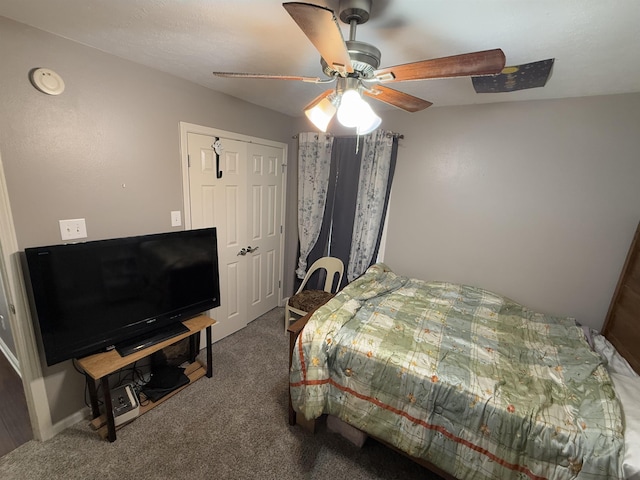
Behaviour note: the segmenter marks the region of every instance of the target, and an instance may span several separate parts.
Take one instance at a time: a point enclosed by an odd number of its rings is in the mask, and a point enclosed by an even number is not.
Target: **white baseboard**
[[[57,435],[57,434],[81,421],[86,420],[90,417],[90,409],[87,407],[85,407],[80,410],[72,414],[60,421],[56,423],[52,426],[52,432],[53,436]]]

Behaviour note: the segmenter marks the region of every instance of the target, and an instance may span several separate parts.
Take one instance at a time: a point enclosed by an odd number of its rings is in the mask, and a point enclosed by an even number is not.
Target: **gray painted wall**
[[[474,285],[500,293],[537,310],[551,314],[571,316],[592,328],[601,329],[622,267],[640,217],[640,94],[620,95],[454,107],[434,107],[412,114],[394,110],[380,113],[383,128],[405,135],[399,144],[398,159],[390,202],[388,230],[384,260],[396,273],[429,280],[439,280]],[[306,119],[297,119],[297,131],[311,131]]]
[[[384,128],[403,133],[391,201],[385,261],[400,274],[478,285],[509,296],[535,309],[574,317],[594,327],[600,327],[640,214],[640,94],[618,96],[431,109],[415,114],[382,112]],[[3,66],[0,95],[0,145],[20,247],[59,242],[58,219],[86,217],[90,239],[170,230],[169,211],[183,209],[177,122],[182,121],[290,143],[288,184],[285,295],[290,294],[296,253],[296,148],[291,134],[311,129],[304,117],[292,119],[22,25],[0,18],[0,60]],[[77,411],[82,401],[82,377],[65,364],[45,370],[48,398],[54,423]],[[53,68],[64,77],[68,90],[58,98],[37,92],[27,81],[28,70],[40,66]]]
[[[398,273],[428,279],[476,285],[503,294],[530,307],[552,314],[573,316],[582,323],[600,329],[640,216],[640,94],[624,95],[430,109],[414,115],[396,111],[384,115],[383,127],[402,133],[391,199],[385,262]]]
[[[170,231],[170,210],[182,210],[183,199],[180,160],[179,122],[183,121],[247,135],[293,144],[293,118],[243,102],[225,95],[0,17],[0,61],[3,73],[0,83],[0,146],[19,247],[61,243],[58,219],[86,218],[88,240],[166,231]],[[54,424],[83,408],[84,379],[72,367],[69,361],[50,368],[43,365],[48,400]],[[63,77],[67,89],[61,96],[48,96],[33,88],[28,79],[29,70],[36,67],[52,68]],[[288,287],[289,276],[285,276],[285,295]]]

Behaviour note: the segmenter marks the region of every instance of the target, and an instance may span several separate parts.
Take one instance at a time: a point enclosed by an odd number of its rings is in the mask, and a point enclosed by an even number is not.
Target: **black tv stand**
[[[181,322],[177,322],[158,329],[142,336],[136,337],[115,345],[115,349],[122,357],[130,355],[145,348],[149,347],[170,339],[184,333],[188,332],[190,330]]]

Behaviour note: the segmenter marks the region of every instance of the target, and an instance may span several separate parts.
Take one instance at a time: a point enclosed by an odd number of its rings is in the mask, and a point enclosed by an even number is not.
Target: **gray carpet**
[[[0,478],[4,480],[23,479],[160,479],[333,479],[414,479],[437,478],[413,462],[370,439],[359,449],[321,424],[315,435],[287,424],[288,390],[288,339],[283,332],[283,308],[277,308],[249,324],[246,328],[213,345],[213,379],[204,378],[118,431],[116,443],[101,440],[88,426],[88,421],[81,422],[45,442],[30,441],[0,459]]]

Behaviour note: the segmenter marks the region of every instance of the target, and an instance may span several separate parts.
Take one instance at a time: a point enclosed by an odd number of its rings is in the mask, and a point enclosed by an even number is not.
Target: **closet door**
[[[219,162],[222,177],[217,179],[216,157],[213,147],[214,137],[199,134],[189,133],[187,137],[189,162],[190,215],[192,228],[217,227],[217,233],[221,298],[221,306],[210,311],[210,316],[219,322],[213,327],[213,339],[216,341],[246,326],[248,321],[247,294],[247,276],[248,258],[241,253],[247,246],[247,143],[233,140],[223,139],[224,149],[220,155]]]
[[[222,147],[217,166],[213,145],[217,137],[205,134],[187,132],[186,137],[188,164],[188,183],[184,184],[188,192],[188,208],[184,216],[189,218],[191,228],[217,227],[221,298],[221,306],[211,311],[210,316],[219,322],[213,327],[213,337],[216,341],[244,327],[247,323],[279,305],[281,295],[283,228],[284,148],[266,145],[251,141],[233,140],[219,136]]]
[[[249,253],[248,272],[248,316],[250,321],[278,306],[281,257],[282,223],[283,149],[253,143],[248,145],[247,191],[248,195],[247,232],[248,246],[253,250]]]

